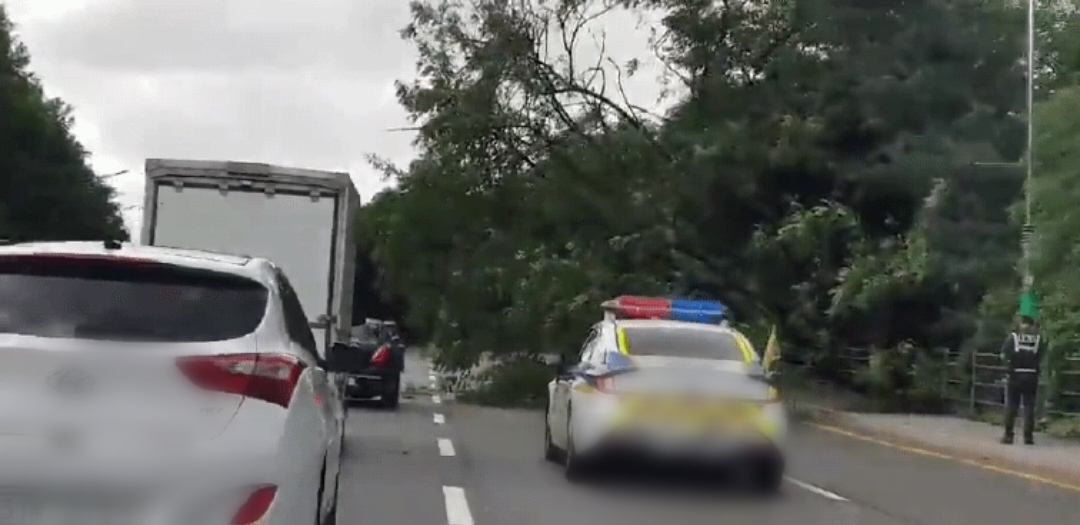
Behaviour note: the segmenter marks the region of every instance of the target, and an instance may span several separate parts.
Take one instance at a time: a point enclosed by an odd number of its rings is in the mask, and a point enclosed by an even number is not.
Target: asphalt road
[[[755,502],[724,486],[673,479],[657,482],[641,477],[583,485],[569,484],[558,467],[542,460],[543,415],[537,412],[500,410],[455,404],[426,395],[404,400],[397,412],[355,407],[350,414],[347,435],[348,451],[339,494],[341,525],[376,523],[383,525],[658,525],[686,525],[726,523],[864,525],[987,525],[1025,523],[1048,525],[1080,523],[1080,494],[1033,484],[1021,479],[941,459],[925,457],[807,427],[795,428],[789,458],[789,478],[779,499]],[[425,371],[414,368],[405,382],[421,381]]]

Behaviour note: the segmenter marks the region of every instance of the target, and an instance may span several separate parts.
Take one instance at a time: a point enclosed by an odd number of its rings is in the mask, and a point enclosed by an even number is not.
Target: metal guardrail
[[[1004,409],[1008,395],[1007,368],[1002,362],[999,353],[974,352],[966,359],[955,353],[950,367],[954,372],[948,382],[954,391],[962,389],[966,391],[964,397],[950,397],[954,401],[962,403],[972,412],[987,408],[992,409]],[[1038,410],[1041,417],[1051,416],[1058,417],[1080,417],[1080,356],[1068,356],[1063,359],[1061,366],[1045,371],[1039,385]]]
[[[957,409],[963,409],[973,413],[983,410],[1001,410],[1005,407],[1008,387],[1006,379],[1007,370],[999,354],[982,352],[963,353],[951,350],[942,349],[931,355],[938,358],[942,376],[938,393],[944,398],[953,402]],[[1080,352],[1061,358],[1060,366],[1045,372],[1040,385],[1039,405],[1038,410],[1041,417],[1080,417]],[[869,369],[871,353],[867,348],[846,348],[839,357],[842,365],[841,374],[844,379],[853,383],[860,374]]]

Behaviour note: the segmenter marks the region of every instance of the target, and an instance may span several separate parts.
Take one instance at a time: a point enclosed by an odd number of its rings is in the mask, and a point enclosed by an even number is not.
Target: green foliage
[[[37,240],[90,240],[107,238],[128,240],[112,189],[94,174],[86,164],[86,153],[71,133],[72,120],[71,109],[60,100],[46,97],[39,81],[28,69],[30,61],[27,49],[16,37],[3,5],[0,5],[0,141],[5,147],[0,150],[0,238],[14,241]]]
[[[555,374],[551,367],[528,357],[518,356],[496,365],[480,374],[474,387],[461,393],[460,398],[464,401],[494,406],[524,408],[543,408],[547,399],[547,385]]]
[[[1080,288],[1080,280],[1075,269],[1080,262],[1080,229],[1080,218],[1076,213],[1076,204],[1080,199],[1080,126],[1071,115],[1080,110],[1080,88],[1075,87],[1059,91],[1041,105],[1037,113],[1036,144],[1038,175],[1034,180],[1032,192],[1034,201],[1038,203],[1033,210],[1033,221],[1037,235],[1033,250],[1032,270],[1042,296],[1041,307],[1044,324],[1055,344],[1067,348],[1080,348],[1080,312],[1076,308],[1075,292]]]
[[[1049,423],[1044,431],[1050,435],[1064,439],[1080,440],[1080,417],[1072,416],[1053,421]]]
[[[1059,398],[1058,393],[1067,388],[1058,372],[1067,368],[1069,357],[1080,351],[1080,315],[1075,298],[1080,285],[1075,269],[1080,260],[1080,235],[1075,203],[1080,196],[1080,127],[1069,115],[1080,110],[1080,86],[1060,89],[1036,109],[1036,149],[1037,173],[1032,186],[1033,207],[1032,220],[1036,234],[1033,244],[1031,267],[1041,302],[1041,321],[1052,343],[1048,360],[1046,381],[1049,399],[1054,402]]]
[[[772,323],[777,323],[786,355],[807,351],[824,364],[845,344],[961,348],[999,338],[1001,299],[1015,286],[1019,231],[1006,209],[1020,196],[1020,171],[978,166],[974,163],[1019,160],[1024,147],[1022,45],[1024,10],[996,3],[817,0],[721,3],[686,0],[476,0],[467,3],[429,0],[413,2],[413,21],[402,34],[419,49],[418,77],[399,86],[399,99],[417,124],[420,157],[407,167],[374,163],[400,184],[364,209],[363,237],[382,269],[380,284],[386,294],[404,302],[410,329],[438,345],[448,366],[469,367],[484,353],[576,353],[601,301],[620,294],[667,294],[721,299],[762,345]],[[588,23],[618,12],[658,16],[650,50],[664,63],[670,111],[655,116],[624,96],[617,80],[636,72],[645,55],[624,67],[600,56],[585,63],[580,51]],[[1068,84],[1075,63],[1074,13],[1058,11],[1040,15],[1039,35],[1050,51],[1041,56],[1040,96]],[[875,388],[921,390],[938,374],[918,357],[893,359],[892,350],[881,350],[882,366],[906,367],[904,384],[883,370]],[[1052,110],[1063,123],[1070,111]]]

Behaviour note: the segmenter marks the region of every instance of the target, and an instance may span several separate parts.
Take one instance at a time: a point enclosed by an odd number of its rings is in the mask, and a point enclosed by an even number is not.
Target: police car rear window
[[[744,355],[735,338],[729,333],[707,330],[662,328],[658,327],[627,327],[622,329],[626,335],[626,339],[630,355],[744,361]]]

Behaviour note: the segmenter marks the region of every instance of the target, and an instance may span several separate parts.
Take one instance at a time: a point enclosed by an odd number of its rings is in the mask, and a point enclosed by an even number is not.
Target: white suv
[[[0,246],[0,509],[12,524],[271,525],[334,523],[345,414],[340,395],[321,359],[300,303],[284,274],[267,260],[193,251],[96,243],[68,242]]]

